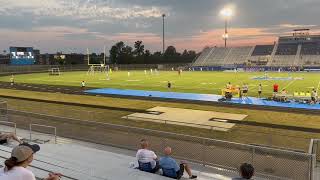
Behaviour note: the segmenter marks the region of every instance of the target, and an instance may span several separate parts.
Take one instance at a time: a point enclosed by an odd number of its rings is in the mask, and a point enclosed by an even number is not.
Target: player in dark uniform
[[[171,89],[172,85],[170,81],[168,81],[167,85],[168,89]]]

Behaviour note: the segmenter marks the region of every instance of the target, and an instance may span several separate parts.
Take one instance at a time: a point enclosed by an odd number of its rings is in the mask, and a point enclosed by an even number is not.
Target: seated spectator
[[[247,163],[245,163],[241,165],[239,171],[241,177],[237,178],[233,178],[232,180],[242,180],[251,179],[254,174],[254,169],[252,165]]]
[[[158,159],[157,155],[153,152],[154,151],[149,150],[149,143],[146,139],[142,139],[140,142],[141,147],[142,148],[137,151],[136,157],[138,161],[139,165],[139,169],[146,172],[154,173],[158,171],[159,170],[159,166],[157,161]]]
[[[27,168],[31,163],[33,160],[33,154],[39,151],[40,147],[37,145],[32,145],[24,143],[17,146],[13,149],[11,153],[11,157],[5,161],[5,167],[1,169],[0,170],[0,180],[36,180],[34,174],[29,170]],[[43,179],[46,180],[59,180],[61,175],[62,174],[56,173],[50,173],[48,177]]]
[[[23,143],[16,135],[17,134],[11,133],[0,133],[0,145],[3,144],[8,143],[9,140],[12,139],[16,141],[20,144]]]
[[[160,160],[159,164],[162,169],[163,173],[164,176],[176,179],[180,179],[183,175],[184,171],[185,170],[189,176],[190,179],[195,179],[198,177],[194,175],[192,175],[191,170],[189,166],[186,162],[181,162],[181,164],[179,166],[177,163],[170,155],[171,155],[172,151],[171,147],[166,147],[164,151],[165,156],[160,158]]]

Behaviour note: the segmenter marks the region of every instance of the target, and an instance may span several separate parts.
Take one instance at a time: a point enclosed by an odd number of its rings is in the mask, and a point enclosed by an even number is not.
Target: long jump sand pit
[[[209,111],[186,109],[166,107],[153,107],[155,108],[148,109],[146,113],[134,113],[123,117],[123,118],[135,120],[148,121],[160,123],[174,124],[178,125],[195,127],[200,128],[210,129],[222,131],[227,131],[236,125],[233,123],[229,123],[228,120],[235,120],[240,121],[246,118],[248,115],[241,114],[237,114],[225,113]]]

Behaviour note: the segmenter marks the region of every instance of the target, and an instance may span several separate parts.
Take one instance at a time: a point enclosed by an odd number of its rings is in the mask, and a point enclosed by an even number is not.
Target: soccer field
[[[253,77],[264,77],[266,73],[260,72],[251,73],[245,72],[183,72],[180,77],[176,71],[162,71],[157,74],[152,75],[149,71],[146,75],[144,71],[131,71],[129,76],[127,71],[118,71],[110,73],[110,80],[107,80],[106,73],[97,73],[89,75],[84,71],[78,71],[76,72],[64,72],[59,76],[49,76],[48,73],[40,73],[17,75],[14,77],[15,83],[28,83],[53,85],[80,86],[81,82],[85,81],[87,87],[106,88],[134,89],[145,90],[184,92],[215,94],[221,94],[221,89],[225,87],[228,82],[230,82],[234,85],[242,86],[246,82],[249,86],[249,96],[257,96],[258,85],[261,83],[263,87],[263,96],[266,97],[271,96],[272,92],[272,87],[274,83],[278,83],[281,89],[285,88],[289,93],[293,93],[295,91],[310,91],[314,88],[319,90],[320,84],[320,73],[289,73],[285,72],[281,73],[275,72],[267,74],[269,78],[290,78],[286,80],[254,80]],[[10,81],[10,76],[0,77],[0,81]],[[169,80],[172,84],[172,89],[168,90],[167,85]]]

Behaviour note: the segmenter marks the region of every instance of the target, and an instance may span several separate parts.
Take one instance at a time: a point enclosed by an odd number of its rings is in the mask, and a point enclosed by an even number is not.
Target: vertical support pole
[[[29,140],[31,143],[32,137],[32,124],[30,124],[29,127]]]

